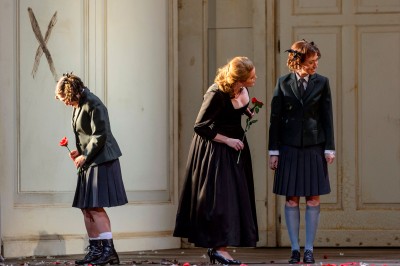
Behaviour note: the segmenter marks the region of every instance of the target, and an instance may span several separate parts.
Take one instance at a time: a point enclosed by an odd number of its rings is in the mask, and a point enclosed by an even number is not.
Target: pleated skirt
[[[122,178],[120,163],[118,159],[112,161],[103,163],[99,165],[92,166],[85,170],[79,171],[75,194],[72,206],[80,209],[104,207],[113,207],[123,205],[128,202],[127,197]]]
[[[320,144],[315,146],[303,147],[301,148],[289,146],[281,146],[278,164],[278,168],[275,172],[273,191],[275,194],[287,196],[314,196],[327,194],[331,192],[327,164],[324,153],[324,149]]]

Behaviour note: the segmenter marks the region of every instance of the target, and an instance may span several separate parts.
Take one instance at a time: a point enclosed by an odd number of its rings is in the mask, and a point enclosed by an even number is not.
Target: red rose
[[[251,100],[253,106],[250,110],[251,113],[255,112],[257,114],[264,104],[255,97],[254,96]],[[242,143],[244,140],[244,138],[246,133],[250,128],[250,126],[258,121],[258,120],[248,117],[246,120],[246,126],[244,130],[244,134],[242,138]],[[241,153],[242,149],[241,151],[240,149],[237,161],[237,164],[239,164]]]
[[[64,146],[67,147],[68,145],[68,140],[65,136],[59,143],[60,146]]]
[[[71,153],[71,152],[68,146],[68,140],[65,136],[59,143],[60,146],[63,146],[67,148],[70,153]]]

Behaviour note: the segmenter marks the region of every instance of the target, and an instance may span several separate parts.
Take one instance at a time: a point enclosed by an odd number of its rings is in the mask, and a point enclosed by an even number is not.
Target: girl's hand
[[[80,156],[76,157],[74,161],[76,168],[79,168],[83,166],[86,160],[86,158],[82,155],[78,155]]]
[[[332,164],[335,158],[335,155],[330,153],[326,153],[325,156],[325,158],[328,164]]]
[[[72,160],[76,160],[74,159],[80,155],[78,151],[76,150],[72,150],[69,154],[69,155]]]
[[[278,166],[279,156],[275,155],[271,155],[270,158],[269,162],[269,166],[271,170],[276,170]]]

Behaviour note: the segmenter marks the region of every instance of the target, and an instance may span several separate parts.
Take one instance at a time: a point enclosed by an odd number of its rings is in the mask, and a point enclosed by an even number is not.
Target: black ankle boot
[[[76,259],[75,264],[81,265],[91,263],[91,262],[100,258],[102,254],[102,244],[101,240],[89,240],[89,245],[87,248],[88,252],[82,260],[77,260]]]
[[[119,264],[120,262],[118,255],[114,247],[112,239],[101,239],[103,248],[102,253],[100,258],[96,260],[91,262],[92,265],[103,265],[108,263],[111,265],[115,264]]]

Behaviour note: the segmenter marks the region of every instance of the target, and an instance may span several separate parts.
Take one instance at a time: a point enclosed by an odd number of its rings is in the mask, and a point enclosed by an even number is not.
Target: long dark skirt
[[[254,247],[258,239],[258,231],[255,202],[251,157],[246,138],[244,141],[245,145],[238,164],[238,152],[227,145],[204,139],[195,134],[189,152],[185,181],[180,199],[176,220],[174,236],[188,238],[188,241],[199,247],[237,246]]]
[[[119,160],[118,159],[98,165],[93,166],[79,172],[78,177],[75,195],[72,206],[78,208],[113,207],[123,205],[128,202],[123,182]]]
[[[321,145],[307,147],[301,148],[289,146],[281,146],[278,164],[278,168],[275,172],[273,192],[278,195],[293,196],[314,196],[327,194],[331,192],[327,164],[325,159],[324,150]]]

